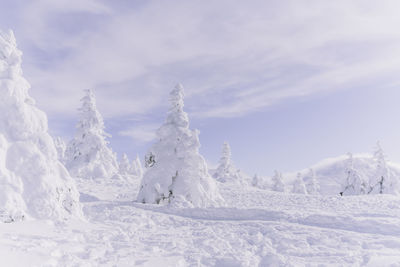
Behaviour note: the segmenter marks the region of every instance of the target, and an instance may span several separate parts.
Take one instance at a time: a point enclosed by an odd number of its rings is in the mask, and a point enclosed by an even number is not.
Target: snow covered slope
[[[0,225],[0,257],[11,266],[212,266],[261,266],[400,266],[400,198],[392,195],[351,196],[347,197],[292,194],[221,184],[220,191],[228,206],[217,208],[193,208],[185,209],[133,202],[129,199],[102,200],[100,195],[92,195],[90,199],[87,191],[85,195],[84,212],[89,221],[85,222],[78,221],[65,224],[56,224],[44,221],[35,221]],[[105,190],[101,184],[98,188],[91,188],[91,194]],[[120,187],[120,193],[139,189]]]
[[[343,190],[343,188],[346,184],[346,179],[348,175],[347,171],[348,155],[345,155],[334,158],[326,159],[311,167],[314,170],[317,181],[320,187],[320,194],[325,195],[336,195]],[[369,155],[355,155],[353,158],[353,167],[357,172],[360,177],[360,179],[367,182],[373,179],[377,174],[377,164],[373,157]],[[400,166],[389,162],[387,165],[389,175],[394,182],[393,187],[393,194],[398,194],[400,191],[400,184],[398,183],[400,178]],[[294,176],[294,174],[283,174],[289,183]],[[309,168],[300,172],[303,174],[308,174]]]

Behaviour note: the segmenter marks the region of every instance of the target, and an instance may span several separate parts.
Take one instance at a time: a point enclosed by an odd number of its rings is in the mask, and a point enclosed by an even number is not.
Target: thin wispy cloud
[[[129,4],[125,1],[108,1],[85,0],[73,5],[66,1],[55,1],[44,0],[33,3],[21,1],[13,8],[24,16],[24,23],[16,22],[16,34],[25,49],[25,72],[33,87],[32,94],[37,98],[39,105],[50,113],[70,113],[72,107],[77,107],[82,88],[93,88],[97,90],[98,101],[106,118],[126,114],[147,114],[165,105],[164,100],[168,92],[176,82],[181,81],[187,89],[187,110],[199,117],[229,117],[242,116],[289,99],[344,89],[350,86],[361,85],[374,74],[379,81],[381,71],[385,73],[382,82],[393,83],[396,78],[394,74],[400,70],[399,53],[400,36],[396,26],[400,21],[394,6],[399,6],[396,1],[387,1],[380,3],[373,1],[336,1],[332,3],[312,1],[254,1],[251,5],[243,2],[221,1],[208,2],[200,1],[133,1]]]

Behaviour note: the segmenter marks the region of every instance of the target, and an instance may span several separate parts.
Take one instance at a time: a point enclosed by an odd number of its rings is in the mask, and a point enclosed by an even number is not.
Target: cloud
[[[395,0],[382,3],[374,1],[308,1],[306,6],[302,1],[286,0],[254,1],[250,4],[242,1],[138,1],[106,1],[86,0],[77,2],[41,0],[34,3],[22,0],[12,10],[22,18],[19,23],[15,20],[17,37],[25,53],[24,70],[33,87],[31,92],[48,114],[70,114],[79,104],[82,89],[95,88],[99,106],[106,118],[141,114],[150,116],[156,110],[165,107],[168,91],[179,81],[183,83],[187,91],[186,106],[188,111],[199,118],[243,116],[290,99],[374,84],[381,86],[396,83],[400,66],[399,57],[400,37],[397,27],[400,23],[400,19],[396,11],[400,4]]]
[[[130,137],[134,140],[139,143],[147,143],[155,139],[156,135],[156,130],[161,126],[157,124],[144,124],[135,127],[126,129],[119,132],[118,135],[123,136]]]

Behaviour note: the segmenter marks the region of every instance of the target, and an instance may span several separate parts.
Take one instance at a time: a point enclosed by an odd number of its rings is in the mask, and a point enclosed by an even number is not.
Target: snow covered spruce
[[[22,52],[18,50],[13,32],[10,31],[6,33],[0,32],[0,185],[0,219],[5,222],[9,222],[29,217],[44,219],[62,219],[74,216],[81,217],[82,213],[79,201],[79,194],[68,172],[60,162],[53,140],[48,133],[47,116],[35,106],[35,101],[29,96],[28,91],[31,85],[22,77],[21,60]]]
[[[199,131],[189,129],[189,119],[187,113],[183,112],[184,102],[184,89],[179,83],[170,94],[170,107],[166,121],[157,131],[158,142],[154,144],[146,156],[146,171],[142,180],[140,189],[137,200],[143,203],[153,203],[160,204],[173,203],[176,205],[180,205],[200,207],[220,205],[223,201],[216,184],[215,180],[209,175],[206,163],[204,159],[199,153],[200,142],[198,137]]]
[[[222,149],[222,155],[220,159],[219,164],[213,175],[214,178],[218,181],[224,183],[232,183],[244,185],[246,184],[247,186],[247,181],[248,179],[240,170],[235,167],[231,159],[231,150],[230,146],[228,142],[224,142]]]
[[[80,113],[80,120],[76,127],[75,137],[68,144],[65,154],[65,162],[66,166],[72,175],[84,179],[110,178],[119,172],[119,167],[116,156],[108,146],[108,142],[106,138],[111,136],[106,133],[103,119],[96,106],[95,96],[91,90],[85,90],[85,95],[81,100],[83,106],[79,109]]]

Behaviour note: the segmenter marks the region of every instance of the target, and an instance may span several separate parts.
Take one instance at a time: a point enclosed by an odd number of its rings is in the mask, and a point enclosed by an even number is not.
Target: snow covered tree
[[[285,187],[283,181],[282,174],[276,170],[275,169],[274,176],[272,178],[273,185],[272,190],[274,191],[283,192],[285,191]]]
[[[252,186],[257,187],[261,186],[260,185],[260,179],[258,175],[256,173],[253,177],[252,182]]]
[[[132,171],[132,167],[129,160],[128,156],[124,153],[122,156],[121,160],[119,164],[119,173],[123,175],[130,174]]]
[[[310,168],[308,173],[305,178],[302,179],[305,180],[306,189],[308,194],[318,194],[320,189],[319,186],[314,170],[311,168]]]
[[[296,178],[293,184],[293,193],[302,194],[307,194],[307,191],[301,174],[302,173],[298,173]]]
[[[54,142],[56,150],[57,150],[58,158],[62,163],[64,160],[66,148],[66,145],[64,141],[61,137],[56,137],[55,139],[54,137]]]
[[[367,185],[365,181],[363,181],[363,180],[357,171],[354,167],[354,161],[352,153],[348,153],[348,158],[345,163],[345,171],[346,179],[344,184],[343,189],[340,193],[340,195],[354,195],[365,194],[367,189]]]
[[[143,170],[141,162],[139,156],[137,155],[135,160],[133,160],[132,165],[132,170],[131,172],[134,176],[142,178],[143,176]]]
[[[116,156],[108,146],[106,138],[111,136],[104,131],[105,128],[102,116],[98,111],[96,105],[95,96],[91,90],[85,90],[85,95],[81,100],[83,106],[79,109],[80,113],[80,120],[76,127],[75,137],[69,143],[65,155],[66,166],[72,175],[81,178],[109,178],[118,172],[119,167]]]
[[[370,178],[368,194],[380,193],[379,194],[387,193],[392,190],[391,185],[392,183],[391,178],[389,175],[389,171],[387,165],[386,157],[381,147],[379,142],[378,141],[373,154],[373,159],[376,165],[376,174],[372,177]]]
[[[35,102],[29,95],[30,84],[22,77],[21,60],[22,52],[18,50],[13,32],[7,33],[0,32],[0,221],[10,222],[29,217],[41,219],[48,219],[61,220],[72,216],[81,217],[82,213],[79,201],[79,194],[75,186],[74,180],[70,176],[68,172],[59,160],[53,139],[48,132],[47,116],[35,106]]]
[[[246,179],[244,174],[242,174],[240,170],[236,168],[232,162],[231,157],[231,150],[230,146],[228,142],[224,142],[222,149],[222,155],[220,159],[219,164],[213,176],[216,180],[223,183],[227,183],[246,184]]]
[[[223,200],[219,193],[216,183],[209,174],[205,160],[199,153],[200,142],[198,137],[199,131],[189,129],[189,119],[187,113],[183,111],[184,103],[184,89],[179,83],[170,94],[170,107],[166,121],[157,131],[158,142],[154,144],[146,156],[146,166],[147,170],[143,177],[137,200],[143,203],[170,203],[201,207],[221,204]]]

